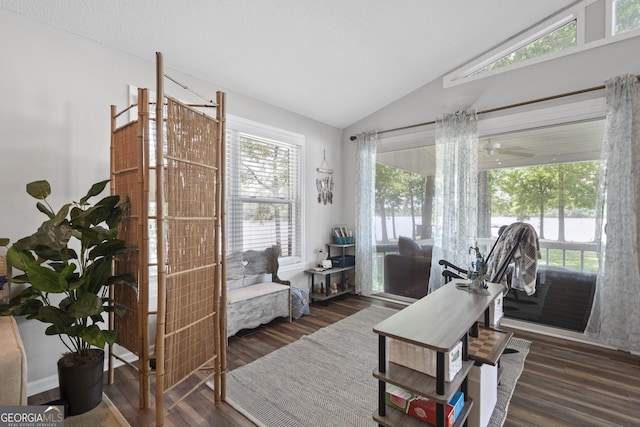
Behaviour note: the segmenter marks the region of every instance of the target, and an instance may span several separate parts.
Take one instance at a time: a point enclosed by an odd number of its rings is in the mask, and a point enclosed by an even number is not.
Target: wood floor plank
[[[512,329],[516,337],[528,339],[532,344],[509,406],[505,427],[640,426],[640,357],[613,350]],[[321,328],[336,322],[372,304],[395,307],[399,306],[387,302],[356,296],[345,296],[327,303],[312,305],[310,315],[290,323],[285,320],[278,319],[266,325],[230,338],[227,356],[228,371],[244,365]],[[165,416],[165,426],[227,426],[250,427],[254,424],[225,402],[216,405],[212,402],[213,392],[203,385]],[[138,408],[138,375],[131,368],[124,366],[116,369],[116,384],[105,386],[105,392],[133,427],[155,425],[155,410]],[[189,389],[199,381],[199,373],[165,395],[165,407],[180,399],[182,390]],[[57,399],[57,389],[29,397],[29,404],[38,404]]]

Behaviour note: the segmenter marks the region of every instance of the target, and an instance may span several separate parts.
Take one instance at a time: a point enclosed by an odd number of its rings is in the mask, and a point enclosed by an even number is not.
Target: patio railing
[[[540,240],[541,258],[539,262],[544,265],[552,265],[565,267],[581,271],[596,272],[598,267],[597,262],[597,243],[571,242],[564,242],[545,240]],[[397,242],[391,242],[389,243],[380,243],[376,245],[377,259],[377,281],[379,288],[381,292],[383,287],[384,267],[384,256],[389,253],[397,253]],[[486,239],[478,239],[478,244],[485,255],[487,255],[496,239],[484,238]],[[432,245],[432,240],[423,240],[417,243],[424,246]]]

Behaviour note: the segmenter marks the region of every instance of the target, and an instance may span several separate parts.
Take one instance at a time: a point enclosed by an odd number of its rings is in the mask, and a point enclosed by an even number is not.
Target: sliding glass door
[[[506,317],[582,332],[590,313],[598,265],[595,218],[600,151],[604,130],[604,118],[481,136],[479,158],[478,242],[485,248],[489,249],[497,237],[499,227],[518,221],[530,223],[538,232],[542,255],[539,266],[536,294],[529,296],[519,291],[510,291],[504,303]],[[426,131],[421,138],[415,137],[411,147],[394,148],[394,144],[382,145],[377,154],[376,201],[376,234],[378,245],[378,268],[374,290],[403,296],[403,282],[415,281],[418,277],[406,277],[394,270],[401,266],[405,274],[423,274],[424,269],[411,270],[419,261],[412,252],[401,254],[407,247],[398,244],[402,237],[412,239],[425,255],[430,248],[432,233],[432,206],[436,160],[433,139]],[[397,262],[399,256],[411,257]]]

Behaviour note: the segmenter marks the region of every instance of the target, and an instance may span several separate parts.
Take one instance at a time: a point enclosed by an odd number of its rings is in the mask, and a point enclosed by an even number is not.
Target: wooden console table
[[[445,426],[445,406],[460,388],[465,394],[465,404],[461,414],[456,421],[456,426],[463,426],[473,404],[466,390],[468,373],[475,362],[469,358],[468,350],[469,334],[476,321],[484,315],[485,326],[489,325],[489,306],[503,290],[503,285],[490,283],[488,290],[490,295],[484,296],[457,289],[455,285],[456,280],[444,286],[376,325],[372,330],[379,335],[379,364],[372,374],[379,380],[378,409],[373,415],[374,420],[384,426],[421,426],[425,423],[393,409],[387,410],[385,399],[386,383],[390,383],[435,401],[436,405],[436,426]],[[388,361],[386,355],[386,337],[430,349],[436,352],[436,376],[432,377]],[[451,382],[445,382],[445,353],[450,351],[462,340],[463,342],[463,367]]]

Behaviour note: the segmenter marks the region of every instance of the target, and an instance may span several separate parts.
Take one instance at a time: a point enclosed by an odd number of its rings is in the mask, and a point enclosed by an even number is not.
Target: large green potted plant
[[[115,342],[116,334],[105,325],[103,314],[107,312],[122,314],[122,309],[109,300],[108,291],[110,285],[126,285],[138,288],[131,275],[113,275],[112,265],[115,256],[133,250],[117,237],[118,227],[129,206],[128,198],[121,203],[119,196],[108,196],[93,204],[88,201],[103,192],[108,180],[93,185],[85,196],[78,201],[65,204],[57,211],[48,204],[47,197],[52,193],[48,181],[37,181],[27,184],[27,192],[37,200],[36,208],[48,217],[34,233],[15,242],[7,251],[7,260],[14,268],[23,272],[12,279],[13,284],[25,283],[30,285],[11,298],[9,304],[0,307],[0,315],[25,316],[48,324],[45,335],[58,335],[69,351],[58,360],[58,369],[61,398],[68,403],[68,415],[76,415],[87,411],[98,405],[102,399],[104,346]],[[78,377],[69,379],[65,376],[79,370]],[[5,245],[7,239],[0,239]]]

